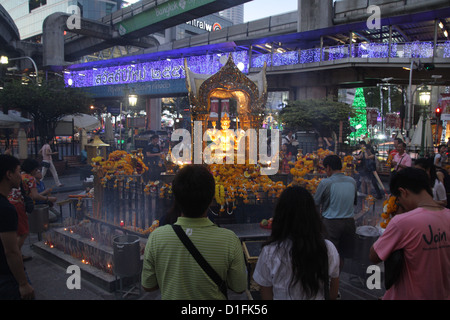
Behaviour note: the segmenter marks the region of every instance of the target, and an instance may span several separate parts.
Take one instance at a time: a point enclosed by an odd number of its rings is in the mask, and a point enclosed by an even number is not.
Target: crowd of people
[[[314,195],[303,187],[295,186],[286,188],[277,200],[274,211],[271,234],[263,245],[252,278],[259,286],[262,299],[337,299],[339,295],[339,280],[345,258],[353,258],[355,251],[355,227],[354,213],[358,192],[357,180],[343,173],[341,157],[329,154],[323,161],[327,178],[322,179]],[[174,220],[156,229],[150,234],[144,253],[141,283],[145,291],[160,290],[162,299],[227,299],[227,289],[240,293],[247,289],[248,275],[240,240],[232,231],[217,226],[206,215],[215,194],[215,179],[204,165],[188,165],[177,171],[172,186],[176,216]],[[419,159],[413,162],[406,151],[404,141],[397,141],[395,150],[392,155],[389,191],[395,197],[399,209],[382,234],[366,254],[373,263],[387,262],[401,251],[399,275],[388,289],[382,299],[450,299],[450,210],[446,208],[445,175],[446,148],[441,148],[439,154],[432,159]],[[33,298],[34,294],[24,268],[21,247],[28,231],[26,227],[26,205],[23,197],[12,196],[20,192],[37,200],[54,201],[49,197],[38,193],[36,179],[40,164],[28,158],[22,165],[13,156],[1,155],[0,162],[0,298]],[[147,162],[160,157],[161,149],[157,142],[157,137],[153,137],[152,142],[145,150]],[[374,152],[363,142],[357,159],[372,160]],[[371,184],[371,176],[363,174],[361,183]]]
[[[344,258],[353,256],[355,230],[354,211],[357,195],[357,185],[354,179],[343,174],[341,159],[335,155],[328,155],[323,162],[328,178],[322,180],[314,196],[301,186],[288,187],[278,199],[274,212],[271,235],[262,247],[252,278],[260,286],[261,299],[336,299],[339,295],[339,276],[342,271]],[[220,283],[226,282],[231,290],[238,292],[244,291],[247,276],[239,240],[231,231],[217,227],[207,217],[207,209],[214,195],[214,180],[206,168],[200,165],[189,165],[180,170],[174,181],[174,199],[181,213],[175,224],[181,227],[223,280],[218,282],[201,272],[199,264],[178,240],[172,225],[166,225],[155,230],[150,236],[145,250],[142,284],[146,290],[160,289],[163,299],[225,299]],[[400,210],[367,254],[374,263],[386,261],[394,251],[402,250],[404,254],[402,271],[392,287],[387,290],[384,299],[450,299],[450,251],[449,240],[446,235],[450,233],[450,210],[433,200],[430,175],[422,168],[406,167],[401,169],[397,168],[390,181],[390,191],[397,197]]]
[[[301,186],[288,187],[278,199],[274,212],[271,234],[261,251],[252,278],[259,286],[262,299],[336,299],[339,295],[339,276],[343,269],[344,258],[354,258],[355,230],[354,209],[357,201],[358,184],[355,178],[342,174],[342,160],[336,155],[329,155],[322,161],[328,177],[321,181],[314,196]],[[402,274],[386,292],[383,299],[450,299],[450,239],[445,235],[450,234],[450,209],[444,208],[447,204],[445,188],[437,173],[443,171],[446,160],[446,148],[442,147],[434,159],[418,159],[414,163],[406,151],[406,144],[401,140],[396,140],[391,163],[390,191],[397,199],[399,210],[384,233],[374,244],[367,254],[374,263],[385,262],[394,251],[404,250]],[[207,217],[207,209],[214,195],[214,181],[209,172],[202,166],[191,165],[183,168],[177,175],[173,183],[175,201],[180,215],[174,224],[180,226],[219,274],[219,282],[199,271],[201,266],[180,243],[171,225],[160,227],[151,234],[145,250],[142,286],[148,290],[160,289],[163,299],[225,299],[220,283],[226,282],[231,290],[238,292],[244,291],[247,276],[240,246],[236,235],[213,224]],[[372,184],[381,200],[382,195],[374,178],[375,164],[375,153],[372,147],[362,141],[360,153],[354,159],[364,161],[364,168],[359,169],[361,184],[368,194]],[[286,162],[294,160],[296,152],[291,131],[282,140],[282,149],[283,154],[281,170],[287,170]],[[184,269],[189,270],[190,278],[186,279],[187,272],[177,267],[182,260]],[[435,240],[438,235],[439,245]]]
[[[51,140],[47,140],[39,152],[42,158],[41,162],[32,158],[25,159],[22,163],[8,152],[0,156],[0,239],[0,300],[9,299],[34,299],[34,291],[30,284],[23,265],[25,261],[31,260],[31,256],[24,256],[21,249],[30,232],[28,217],[33,211],[36,205],[44,204],[49,206],[49,221],[53,222],[57,220],[60,213],[51,208],[58,199],[51,195],[52,188],[47,189],[43,179],[48,168],[52,174],[57,188],[62,186],[52,160],[53,153],[50,146]]]

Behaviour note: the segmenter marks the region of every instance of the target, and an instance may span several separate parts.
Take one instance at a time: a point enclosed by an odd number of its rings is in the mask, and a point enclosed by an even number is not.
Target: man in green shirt
[[[232,231],[216,226],[207,217],[207,211],[215,193],[215,183],[212,175],[203,165],[189,165],[182,168],[175,177],[172,186],[173,195],[176,203],[181,210],[181,215],[175,224],[180,225],[201,254],[222,279],[226,281],[229,289],[239,293],[246,289],[247,281],[247,276],[242,247],[239,239]],[[142,276],[142,285],[146,291],[152,291],[160,288],[162,300],[204,300],[225,299],[219,288],[215,283],[203,270],[183,244],[174,231],[171,225],[165,225],[152,232],[145,248]]]

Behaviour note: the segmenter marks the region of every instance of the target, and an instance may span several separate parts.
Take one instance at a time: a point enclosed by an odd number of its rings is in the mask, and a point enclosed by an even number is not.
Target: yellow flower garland
[[[142,174],[149,169],[139,157],[135,157],[129,154],[125,151],[117,150],[109,154],[108,159],[106,160],[99,156],[91,159],[94,169],[102,171],[107,175],[125,175]]]
[[[215,192],[215,199],[218,205],[219,203],[220,207],[220,212],[222,212],[226,209],[224,209],[225,201],[225,189],[223,185],[217,183],[218,179],[216,179]]]
[[[394,196],[390,196],[389,199],[384,201],[383,206],[383,212],[381,216],[383,220],[380,224],[381,228],[386,228],[393,216],[397,211],[398,209],[398,205],[396,201],[398,199]]]

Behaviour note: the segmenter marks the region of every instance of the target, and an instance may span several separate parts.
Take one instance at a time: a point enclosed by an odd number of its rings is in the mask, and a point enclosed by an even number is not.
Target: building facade
[[[244,23],[244,3],[240,5],[236,6],[220,12],[220,15],[232,21],[233,25],[240,24]]]
[[[122,0],[110,0],[106,1],[102,0],[1,0],[2,5],[14,20],[19,31],[21,40],[35,40],[39,43],[39,38],[42,33],[43,20],[52,13],[59,12],[70,13],[71,6],[77,6],[80,10],[82,17],[94,20],[96,20],[121,8]]]

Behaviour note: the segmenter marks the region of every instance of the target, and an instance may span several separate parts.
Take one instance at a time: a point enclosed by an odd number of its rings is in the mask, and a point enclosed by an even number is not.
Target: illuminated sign
[[[168,59],[156,61],[150,61],[138,63],[107,67],[102,67],[83,70],[70,71],[66,71],[64,75],[66,86],[77,87],[89,87],[133,83],[143,83],[151,81],[185,79],[184,61],[183,57],[178,59]],[[214,74],[218,72],[223,65],[221,61],[221,56],[216,54],[208,54],[201,56],[194,56],[186,58],[191,71],[202,74]],[[249,59],[247,51],[237,51],[232,53],[233,59],[235,63],[244,65],[243,73],[248,72],[248,65]]]
[[[200,29],[205,30],[209,32],[214,31],[221,30],[222,28],[220,24],[216,22],[217,23],[212,24],[208,23],[208,22],[196,19],[193,19],[193,20],[186,22],[186,24],[191,25]]]

